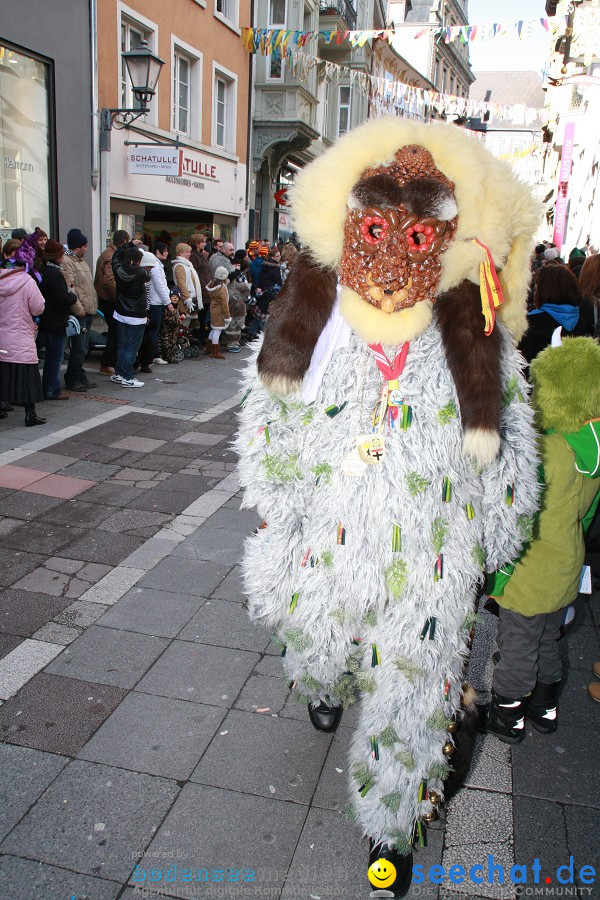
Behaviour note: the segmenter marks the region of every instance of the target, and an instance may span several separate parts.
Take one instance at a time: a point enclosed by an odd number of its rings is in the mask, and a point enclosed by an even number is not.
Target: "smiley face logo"
[[[373,863],[368,870],[368,877],[371,884],[376,888],[386,888],[393,884],[396,878],[396,868],[390,861],[383,858],[380,858]]]

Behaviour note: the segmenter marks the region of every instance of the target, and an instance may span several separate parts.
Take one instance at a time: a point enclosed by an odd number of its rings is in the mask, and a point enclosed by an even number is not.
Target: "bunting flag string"
[[[304,31],[274,28],[243,27],[242,32],[242,42],[251,53],[274,54],[280,52],[283,57],[291,49],[303,49],[310,40],[321,38],[329,45],[334,43],[341,44],[346,39],[353,48],[362,47],[369,40],[382,39],[391,44],[399,33],[393,25],[389,28],[374,30],[334,30]],[[522,39],[531,35],[537,28],[541,27],[548,32],[554,22],[562,22],[564,17],[547,18],[547,16],[533,19],[477,25],[455,25],[446,27],[433,25],[426,25],[414,34],[414,40],[433,35],[440,42],[451,43],[458,40],[464,44],[488,40],[513,34]]]
[[[300,51],[288,50],[285,57],[291,73],[302,82],[306,80],[318,67],[329,81],[349,80],[352,87],[373,98],[376,114],[394,113],[410,117],[426,118],[434,113],[439,116],[452,115],[483,119],[487,113],[493,121],[517,121],[528,126],[542,118],[543,109],[489,103],[436,92],[409,83],[409,76],[404,69],[397,78],[380,77]],[[258,52],[265,56],[273,55],[266,44]]]

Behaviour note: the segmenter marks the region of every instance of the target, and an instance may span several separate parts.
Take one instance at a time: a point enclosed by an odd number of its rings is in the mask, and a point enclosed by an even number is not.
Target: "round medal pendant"
[[[359,456],[362,461],[368,464],[376,464],[381,463],[385,455],[385,441],[384,436],[378,433],[360,435],[357,439],[357,447]]]
[[[399,389],[394,389],[389,392],[388,397],[388,407],[398,407],[402,406],[403,402],[402,394]]]

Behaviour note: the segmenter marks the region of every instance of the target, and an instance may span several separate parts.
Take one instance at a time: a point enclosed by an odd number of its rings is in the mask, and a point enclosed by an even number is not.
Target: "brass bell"
[[[442,750],[443,754],[447,757],[451,757],[454,753],[455,747],[452,741],[449,740],[444,743]]]
[[[440,794],[433,790],[428,791],[428,798],[431,803],[435,806],[439,805],[442,799]]]
[[[430,823],[436,821],[439,817],[436,809],[432,808],[429,812],[422,814],[422,820],[426,823]]]
[[[448,725],[446,730],[450,733],[455,733],[458,729],[459,725],[457,721],[452,720]]]

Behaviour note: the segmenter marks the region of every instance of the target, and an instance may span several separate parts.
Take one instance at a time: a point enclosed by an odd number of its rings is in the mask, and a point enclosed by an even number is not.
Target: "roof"
[[[476,81],[470,86],[469,99],[501,105],[522,105],[532,108],[544,108],[545,94],[542,88],[542,82],[540,76],[534,71],[482,71],[474,73]]]

